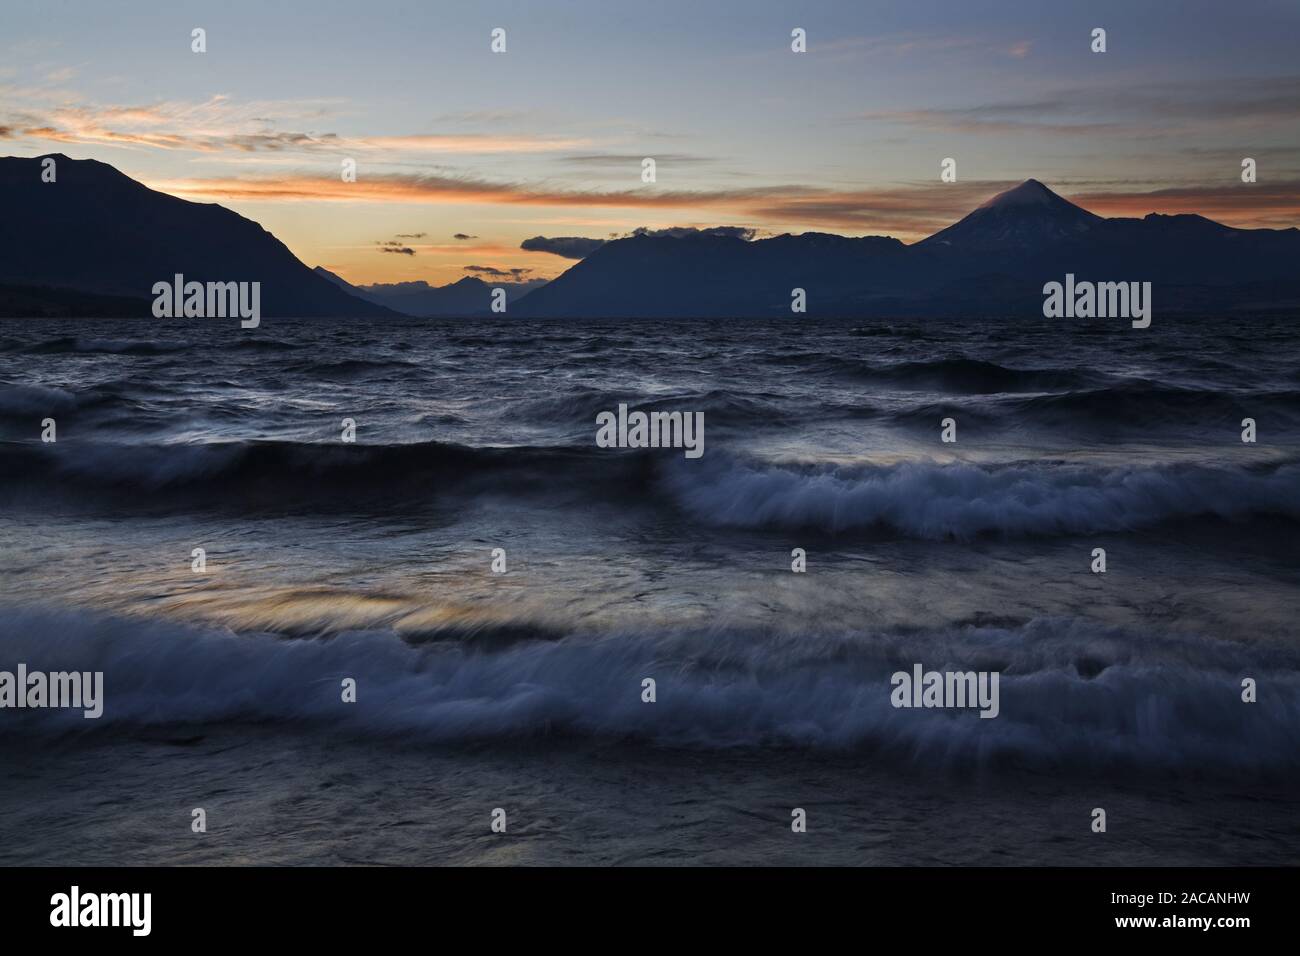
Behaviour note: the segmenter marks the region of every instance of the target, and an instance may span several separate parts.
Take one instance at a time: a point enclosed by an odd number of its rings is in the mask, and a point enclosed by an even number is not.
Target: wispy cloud
[[[783,227],[823,227],[858,233],[889,234],[908,240],[922,238],[958,219],[999,191],[1015,185],[1016,181],[971,181],[956,184],[916,183],[884,188],[817,188],[795,185],[692,191],[641,189],[616,191],[554,190],[534,185],[432,175],[416,176],[395,174],[371,177],[353,184],[315,176],[197,179],[152,182],[155,189],[205,201],[314,201],[457,204],[510,204],[523,206],[678,210],[695,221],[704,209],[718,218],[747,221],[772,229]],[[1062,188],[1063,195],[1100,214],[1130,216],[1151,213],[1203,212],[1233,226],[1275,225],[1290,218],[1292,224],[1300,210],[1300,182],[1288,181],[1268,185],[1186,186],[1175,189],[1073,192]]]
[[[613,153],[585,153],[565,155],[557,157],[558,161],[572,166],[604,168],[634,167],[638,168],[647,154]],[[713,163],[718,161],[711,157],[678,153],[666,153],[654,152],[653,157],[658,165],[680,165]]]
[[[1300,180],[1292,179],[1245,184],[1238,181],[1212,185],[1190,185],[1157,189],[1140,193],[1099,190],[1079,193],[1070,198],[1092,211],[1105,216],[1141,217],[1150,213],[1175,214],[1199,214],[1226,224],[1254,228],[1292,228],[1300,221]]]
[[[456,132],[358,136],[318,130],[277,128],[277,122],[325,118],[333,101],[232,103],[227,96],[214,96],[203,102],[168,102],[122,106],[62,102],[29,106],[21,113],[0,116],[14,137],[60,143],[192,151],[199,153],[314,152],[478,155],[565,152],[592,145],[586,138],[542,135]]]
[[[577,189],[565,190],[530,184],[490,181],[476,178],[434,174],[414,175],[389,173],[370,176],[348,184],[337,178],[308,175],[200,178],[154,181],[155,188],[193,198],[219,198],[245,200],[295,200],[361,202],[498,203],[550,206],[672,207],[735,201],[816,190],[801,186],[770,186],[739,189],[691,190],[663,190],[651,187],[636,189],[602,191]]]
[[[1239,129],[1243,127],[1271,127],[1300,120],[1300,75],[1267,78],[1223,80],[1210,84],[1145,84],[1139,88],[1109,86],[1064,89],[1030,99],[968,105],[960,107],[870,111],[859,115],[861,119],[892,122],[908,126],[939,131],[999,135],[1011,133],[1044,133],[1074,136],[1122,135],[1165,136],[1218,129]]]
[[[840,59],[923,58],[968,53],[980,56],[1002,56],[1022,58],[1030,53],[1034,40],[1025,38],[1008,39],[979,34],[957,34],[910,32],[864,36],[835,37],[828,39],[819,38],[816,31],[810,31],[808,47],[820,56]]]
[[[1127,128],[1125,124],[1110,122],[1056,121],[1039,118],[1023,118],[1014,114],[1023,113],[1024,107],[1010,105],[1006,107],[976,107],[960,109],[931,109],[900,111],[878,111],[860,114],[862,119],[887,121],[942,132],[1001,134],[1027,132],[1066,135],[1093,136],[1120,132]],[[1052,115],[1070,115],[1064,112]]]
[[[462,204],[508,204],[525,206],[680,210],[696,221],[705,208],[720,218],[750,220],[768,226],[816,226],[891,232],[898,236],[919,238],[954,220],[1009,183],[926,184],[874,189],[821,189],[800,185],[770,185],[740,188],[686,191],[649,188],[610,191],[577,189],[559,190],[533,184],[502,182],[455,176],[386,174],[347,184],[336,178],[303,175],[250,178],[237,177],[152,181],[153,188],[189,198],[207,201],[275,202],[288,201]]]

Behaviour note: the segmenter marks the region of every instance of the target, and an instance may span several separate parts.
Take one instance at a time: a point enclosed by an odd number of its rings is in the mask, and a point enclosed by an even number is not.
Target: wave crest
[[[696,471],[678,467],[668,480],[675,500],[692,516],[711,525],[752,528],[811,529],[831,532],[879,527],[922,539],[967,538],[982,534],[1041,535],[1126,531],[1171,520],[1204,517],[1239,519],[1255,515],[1273,515],[1300,520],[1300,465],[1288,464],[1267,470],[1189,465],[1110,467],[1046,463],[999,465],[908,463],[888,466],[758,465],[716,457]]]

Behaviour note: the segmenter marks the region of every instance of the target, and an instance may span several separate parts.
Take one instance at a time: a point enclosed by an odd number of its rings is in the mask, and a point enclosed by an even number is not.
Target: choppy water
[[[464,782],[457,801],[488,800],[510,752],[572,805],[584,788],[644,793],[647,831],[612,844],[537,810],[563,838],[564,855],[542,842],[526,860],[689,860],[692,846],[664,849],[676,787],[642,782],[637,767],[691,766],[694,781],[740,779],[729,805],[774,814],[797,764],[859,817],[903,774],[910,790],[954,795],[929,824],[897,819],[915,851],[830,855],[837,862],[944,862],[970,807],[945,775],[974,772],[991,787],[980,805],[1042,839],[1036,862],[1073,862],[1051,835],[1061,799],[1091,800],[1080,780],[1180,781],[1167,836],[1122,860],[1195,862],[1172,849],[1243,780],[1256,795],[1242,832],[1295,859],[1294,786],[1300,764],[1300,369],[1291,319],[1160,320],[1143,332],[1119,323],[601,323],[265,321],[252,332],[224,322],[0,322],[0,667],[105,670],[108,702],[99,722],[55,712],[0,712],[0,744],[27,773],[0,788],[0,830],[23,863],[41,861],[41,829],[67,827],[39,811],[4,812],[62,778],[34,752],[90,763],[129,751],[142,763],[100,781],[128,802],[169,778],[175,741],[203,741],[184,751],[210,786],[290,788],[259,762],[233,763],[211,741],[241,741],[235,753],[305,754],[329,739],[349,784],[311,798],[312,813],[350,815],[347,859],[366,858],[366,814],[353,806],[367,779],[411,789],[435,764]],[[1001,716],[891,708],[889,674],[919,662],[927,668],[1001,671]],[[705,412],[705,456],[596,448],[594,416],[623,402],[640,409]],[[260,840],[239,844],[244,859],[331,859],[329,839],[297,854]],[[703,860],[749,860],[721,837],[694,842]],[[433,853],[437,860],[479,859],[450,833]],[[415,862],[420,850],[378,842],[378,857]],[[1022,778],[1045,790],[1042,802],[1006,796]],[[342,676],[359,680],[358,704],[339,703]],[[1240,702],[1244,676],[1259,681],[1259,703]],[[983,863],[1007,851],[1004,842],[977,842]],[[957,420],[958,442],[939,442],[942,418]],[[1108,573],[1089,573],[1095,547],[1107,549]],[[490,573],[491,550],[506,549],[508,573]],[[658,702],[641,702],[642,678],[657,679]],[[794,547],[807,550],[808,573],[790,572]],[[58,443],[39,441],[45,417],[57,420]],[[1244,417],[1257,420],[1258,443],[1241,443]],[[207,573],[190,571],[194,547],[207,549]],[[340,441],[341,419],[356,420],[356,444]],[[390,755],[381,772],[366,755],[378,744]],[[112,808],[83,825],[112,831]],[[611,776],[592,782],[592,747]]]

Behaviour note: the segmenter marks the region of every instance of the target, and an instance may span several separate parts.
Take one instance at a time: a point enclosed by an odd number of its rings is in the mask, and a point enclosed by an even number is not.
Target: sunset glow
[[[1241,19],[1209,3],[1175,24],[1127,4],[1096,4],[1084,15],[1022,2],[935,18],[907,3],[874,10],[819,8],[798,17],[809,36],[809,57],[792,59],[787,48],[792,13],[765,1],[742,23],[690,4],[661,4],[577,34],[533,4],[484,4],[449,25],[431,8],[401,14],[323,3],[318,17],[331,28],[307,30],[291,15],[240,3],[201,13],[212,44],[205,57],[192,56],[187,37],[199,10],[149,15],[87,7],[71,29],[34,10],[9,9],[0,18],[8,43],[0,70],[0,136],[5,153],[27,157],[53,152],[108,162],[151,187],[199,202],[220,202],[265,225],[309,265],[323,265],[353,282],[452,281],[478,268],[525,269],[532,278],[553,278],[573,261],[519,248],[532,235],[606,238],[642,227],[737,225],[762,235],[808,231],[923,239],[1000,190],[1032,176],[1098,215],[1198,212],[1233,226],[1287,228],[1300,221],[1300,163],[1294,150],[1300,85],[1288,45],[1297,13],[1278,7]],[[1117,45],[1101,63],[1081,40],[1093,18],[1143,42]],[[513,42],[506,57],[489,53],[489,30],[506,26]],[[1259,182],[1243,187],[1237,170],[1246,155],[1259,162]],[[939,184],[938,163],[956,157],[958,182]],[[656,159],[657,182],[641,182],[641,161]],[[356,182],[344,182],[338,171],[346,158],[356,162]],[[1234,46],[1249,42],[1251,59],[1229,58]]]

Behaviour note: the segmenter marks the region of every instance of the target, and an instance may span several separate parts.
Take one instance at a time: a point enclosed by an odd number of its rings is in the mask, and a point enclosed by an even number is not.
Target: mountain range
[[[489,283],[476,276],[468,276],[444,286],[434,286],[422,281],[355,286],[320,265],[314,271],[350,294],[405,315],[419,317],[469,316],[489,313],[494,289],[500,288],[506,291],[507,309],[531,290],[545,284],[543,280],[500,282]]]
[[[548,285],[529,294],[514,311],[527,316],[562,317],[778,316],[791,314],[792,289],[805,290],[807,314],[857,316],[1041,314],[1043,284],[1073,275],[1082,282],[1152,281],[1158,311],[1294,308],[1300,303],[1300,230],[1235,229],[1196,215],[1149,215],[1141,219],[1099,217],[1064,199],[1033,178],[993,198],[956,223],[911,246],[887,237],[851,238],[814,232],[755,240],[707,232],[675,237],[638,235],[605,244]]]
[[[488,315],[492,288],[506,288],[509,315],[526,317],[733,318],[791,315],[792,290],[803,289],[807,314],[820,316],[1041,315],[1043,284],[1073,274],[1078,281],[1153,283],[1155,311],[1271,310],[1300,308],[1300,229],[1236,229],[1196,215],[1149,215],[1142,219],[1101,217],[1070,203],[1033,178],[995,197],[958,222],[911,246],[889,237],[848,237],[818,232],[756,239],[728,230],[676,230],[607,241],[548,284],[488,283],[471,276],[441,288],[418,282],[355,287],[322,267],[311,269],[262,226],[216,204],[194,203],[150,189],[106,164],[55,155],[57,182],[42,182],[42,158],[0,158],[0,315],[149,315],[152,285],[181,272],[187,281],[261,281],[263,315],[339,317]]]

